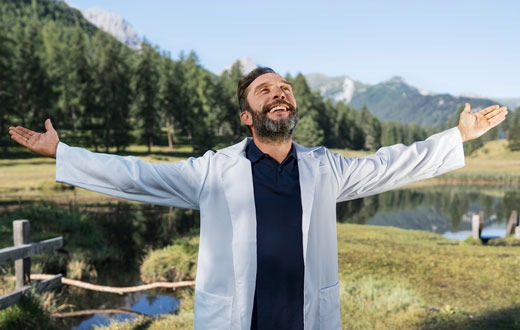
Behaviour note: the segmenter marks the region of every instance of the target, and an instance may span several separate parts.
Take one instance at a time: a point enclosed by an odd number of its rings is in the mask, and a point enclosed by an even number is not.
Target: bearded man
[[[463,142],[480,136],[503,121],[507,113],[507,108],[495,105],[472,114],[467,103],[457,126],[409,146],[397,145],[381,148],[373,155],[361,158],[351,158],[336,154],[323,147],[303,147],[292,141],[292,134],[297,122],[297,104],[289,82],[269,68],[257,68],[240,80],[237,91],[241,122],[249,128],[252,136],[235,145],[214,152],[209,151],[200,157],[172,163],[148,163],[137,158],[95,153],[61,143],[49,119],[45,122],[46,132],[40,133],[21,127],[10,127],[9,132],[14,140],[38,154],[56,158],[56,180],[94,191],[145,203],[196,209],[201,209],[200,239],[195,294],[194,329],[319,329],[328,330],[341,329],[336,228],[336,203],[379,193],[419,180],[433,177],[464,166]]]

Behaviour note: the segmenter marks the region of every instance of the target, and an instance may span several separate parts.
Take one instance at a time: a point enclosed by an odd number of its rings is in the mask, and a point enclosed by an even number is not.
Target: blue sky
[[[360,0],[356,1],[322,0],[318,1],[226,0],[215,1],[205,0],[178,1],[173,0],[66,0],[70,4],[82,9],[98,6],[118,14],[131,23],[140,36],[177,58],[181,51],[196,51],[202,66],[216,74],[239,58],[246,56],[254,58],[258,64],[271,67],[280,73],[321,73],[331,76],[347,75],[363,83],[374,84],[387,80],[394,76],[401,76],[408,84],[437,93],[472,94],[490,97],[520,97],[520,1],[510,0],[481,1],[435,0],[414,1],[396,0]]]

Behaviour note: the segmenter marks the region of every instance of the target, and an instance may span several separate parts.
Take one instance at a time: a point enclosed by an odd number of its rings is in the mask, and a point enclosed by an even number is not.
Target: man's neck
[[[285,160],[291,149],[292,145],[292,140],[291,138],[281,141],[277,141],[263,140],[257,137],[253,139],[255,144],[263,153],[267,154],[275,160],[280,164]]]

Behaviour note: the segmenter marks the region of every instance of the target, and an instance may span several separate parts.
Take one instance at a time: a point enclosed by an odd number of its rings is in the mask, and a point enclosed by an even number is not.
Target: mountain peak
[[[404,79],[400,76],[396,76],[398,75],[394,76],[393,76],[384,83],[405,83]]]
[[[251,57],[249,56],[245,56],[238,60],[241,66],[241,68],[242,74],[246,75],[247,74],[259,66],[257,65],[256,61]],[[235,62],[231,64],[224,68],[221,72],[227,71],[231,70],[232,67],[236,61]]]
[[[94,25],[113,36],[121,42],[134,49],[139,49],[141,44],[141,39],[136,32],[131,24],[124,19],[119,15],[99,7],[94,7],[82,11],[83,16]]]
[[[247,74],[259,66],[257,64],[256,62],[252,57],[248,56],[244,56],[244,57],[240,59],[241,66],[243,74]]]
[[[406,123],[414,123],[425,126],[434,126],[444,124],[452,117],[455,110],[461,103],[470,102],[474,108],[483,108],[497,102],[488,99],[478,98],[461,98],[446,94],[439,95],[422,90],[408,84],[399,76],[394,76],[388,80],[374,85],[365,85],[346,76],[334,77],[329,77],[319,74],[306,75],[307,81],[312,90],[319,91],[321,95],[334,101],[343,101],[356,110],[366,106],[377,117],[381,120]]]

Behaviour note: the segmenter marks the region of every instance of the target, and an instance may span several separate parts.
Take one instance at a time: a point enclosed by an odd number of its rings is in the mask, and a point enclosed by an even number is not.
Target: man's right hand
[[[45,125],[46,133],[39,133],[20,126],[14,127],[9,127],[9,133],[12,139],[21,145],[40,155],[49,157],[56,158],[56,151],[59,140],[57,132],[53,127],[50,119],[45,120]]]

